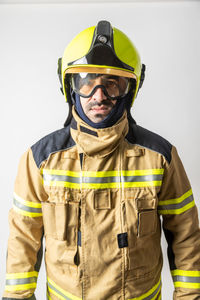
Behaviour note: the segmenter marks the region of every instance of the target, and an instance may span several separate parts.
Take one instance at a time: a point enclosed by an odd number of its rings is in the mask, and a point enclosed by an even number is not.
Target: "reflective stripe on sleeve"
[[[48,288],[47,291],[47,300],[52,300],[49,293]]]
[[[27,201],[18,196],[15,192],[14,194],[13,203],[13,209],[17,212],[25,216],[32,217],[38,217],[42,216],[42,214],[41,203],[38,203]]]
[[[43,184],[49,186],[59,186],[66,187],[74,189],[78,189],[82,188],[87,189],[93,189],[116,188],[121,188],[140,187],[157,186],[161,186],[164,169],[131,170],[127,171],[111,171],[89,172],[84,171],[82,172],[74,172],[62,170],[58,170],[42,169],[43,180]]]
[[[190,271],[178,270],[179,269],[171,271],[172,279],[173,277],[174,286],[177,287],[187,288],[196,289],[200,289],[200,271]]]
[[[37,282],[38,272],[34,271],[33,272],[17,273],[8,273],[6,276],[6,281],[5,290],[8,291],[21,291],[31,289],[35,289],[37,284]]]
[[[46,296],[47,300],[52,300],[52,299],[49,292],[48,286],[47,284],[47,289],[46,294],[47,298]]]
[[[48,277],[47,280],[47,285],[48,291],[56,296],[60,299],[65,300],[81,300],[81,298],[75,296],[66,291],[61,288],[54,282]]]
[[[157,299],[158,296],[161,291],[161,278],[159,281],[154,287],[144,294],[138,297],[129,299],[130,300],[152,300]]]
[[[194,206],[195,206],[194,198],[193,197],[192,191],[190,188],[190,190],[178,198],[167,200],[165,200],[159,201],[158,206],[158,213],[163,215],[166,214],[180,214],[188,210]]]

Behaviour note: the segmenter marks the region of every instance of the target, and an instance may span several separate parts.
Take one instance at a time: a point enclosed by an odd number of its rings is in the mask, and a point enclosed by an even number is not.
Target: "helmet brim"
[[[80,72],[92,73],[107,74],[132,78],[136,80],[137,80],[137,78],[135,74],[121,69],[113,68],[105,66],[93,66],[95,65],[88,66],[90,65],[84,66],[79,66],[75,65],[77,66],[72,66],[65,71],[65,75],[75,73],[82,73]]]

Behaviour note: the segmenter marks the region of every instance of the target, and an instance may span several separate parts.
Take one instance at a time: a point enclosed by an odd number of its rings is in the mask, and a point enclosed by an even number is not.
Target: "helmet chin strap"
[[[132,91],[129,92],[126,96],[122,97],[120,101],[117,101],[115,105],[112,109],[110,113],[107,115],[105,119],[97,123],[92,122],[86,115],[83,110],[80,100],[80,96],[76,93],[73,90],[71,94],[75,107],[76,111],[81,119],[90,126],[97,129],[110,127],[114,125],[122,116],[125,110],[125,109],[130,110],[132,98]]]

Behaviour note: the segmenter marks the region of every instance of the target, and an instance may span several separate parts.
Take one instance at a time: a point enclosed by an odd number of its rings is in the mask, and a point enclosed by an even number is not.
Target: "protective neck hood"
[[[76,112],[73,106],[72,113],[73,117],[70,125],[70,129],[73,140],[76,142],[77,148],[79,153],[84,153],[89,156],[98,157],[98,158],[107,156],[115,150],[121,144],[128,132],[129,127],[128,122],[126,110],[118,122],[114,125],[112,127],[97,129],[90,126],[81,119]]]
[[[120,100],[118,100],[113,108],[106,118],[100,122],[96,123],[92,122],[85,114],[83,110],[82,106],[80,102],[80,97],[77,93],[73,92],[71,94],[75,107],[75,109],[81,119],[90,126],[97,129],[110,127],[117,123],[117,122],[122,116],[126,108],[127,112],[131,111],[130,110],[133,92],[131,90],[129,93]]]

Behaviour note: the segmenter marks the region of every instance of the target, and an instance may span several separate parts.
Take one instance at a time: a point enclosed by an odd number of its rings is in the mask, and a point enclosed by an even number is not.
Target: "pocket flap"
[[[156,199],[154,198],[137,198],[136,201],[136,208],[138,211],[147,210],[155,209],[156,207]]]
[[[126,152],[126,156],[129,157],[137,157],[145,155],[144,154],[144,149],[138,148],[134,148],[136,149],[128,149]]]
[[[67,150],[69,151],[63,151],[61,155],[62,158],[67,158],[71,159],[78,160],[79,158],[77,151],[73,151]]]

